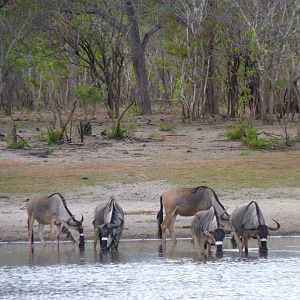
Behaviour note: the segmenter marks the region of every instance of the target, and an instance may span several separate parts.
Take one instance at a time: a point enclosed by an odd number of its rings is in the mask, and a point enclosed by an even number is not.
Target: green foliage
[[[62,140],[62,138],[63,134],[61,129],[59,128],[56,127],[48,129],[46,133],[42,135],[42,139],[46,141],[49,144],[59,144]]]
[[[6,144],[9,149],[21,149],[25,148],[28,144],[27,140],[21,137],[18,137],[16,141],[10,136],[8,136],[5,140]]]
[[[136,104],[132,104],[134,105],[131,105],[130,110],[131,113],[135,116],[137,116],[141,114],[141,110]]]
[[[277,146],[280,145],[280,140],[276,138],[268,139],[264,139],[266,138],[259,137],[259,134],[258,129],[252,127],[246,122],[242,122],[233,127],[233,128],[225,133],[225,136],[231,140],[239,140],[243,142],[245,144],[251,149],[255,150],[256,149],[272,149]]]
[[[275,83],[275,87],[279,88],[280,89],[285,89],[287,84],[287,80],[283,79],[278,79]]]
[[[130,116],[126,116],[124,119],[124,129],[126,133],[127,136],[131,136],[134,132],[136,132],[138,127],[136,123],[132,117]]]
[[[152,133],[151,133],[148,135],[148,139],[152,140],[155,139],[156,135],[153,131]]]
[[[159,126],[159,130],[162,131],[166,131],[164,132],[169,131],[170,131],[174,129],[175,128],[174,125],[163,122],[161,122]]]
[[[241,88],[241,95],[239,103],[240,107],[246,107],[246,106],[249,102],[251,98],[251,92],[250,88],[244,86],[244,87]]]
[[[118,122],[114,124],[111,130],[112,131],[107,132],[105,137],[108,139],[123,139],[125,136],[126,130],[124,130],[121,126],[120,122]]]
[[[85,84],[78,86],[76,89],[76,94],[79,98],[81,103],[84,105],[88,104],[93,105],[101,101],[102,99],[101,95],[100,95],[99,91],[95,86],[87,84]]]
[[[50,146],[46,148],[47,155],[48,154],[53,154],[57,149],[57,147],[55,146],[51,146],[50,148]]]

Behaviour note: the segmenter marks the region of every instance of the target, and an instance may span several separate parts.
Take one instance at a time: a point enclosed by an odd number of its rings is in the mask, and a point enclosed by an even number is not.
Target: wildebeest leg
[[[243,242],[245,250],[245,253],[248,253],[248,236],[244,236],[243,238]]]
[[[175,212],[176,212],[177,206],[176,209],[172,212],[170,213],[166,212],[166,215],[164,220],[161,225],[162,235],[162,239],[163,243],[166,243],[166,231],[168,227],[169,229],[169,225],[172,220],[173,217]]]
[[[98,240],[99,236],[99,232],[98,229],[95,228],[94,231],[94,250],[96,250]]]
[[[169,224],[168,229],[170,233],[171,238],[173,242],[173,244],[177,243],[177,242],[174,231],[175,223],[177,215],[175,212],[177,211],[175,209],[174,214],[172,218],[170,223]]]
[[[205,238],[201,238],[199,241],[200,250],[200,254],[202,257],[205,253],[205,246],[206,242]]]
[[[44,225],[43,224],[39,224],[38,227],[38,232],[39,238],[43,245],[44,247],[45,245],[45,244],[43,236]]]
[[[239,252],[242,252],[243,250],[243,246],[239,237],[236,232],[233,232],[233,236],[237,245],[237,246],[239,250]]]
[[[60,224],[55,224],[56,228],[56,234],[55,238],[57,241],[57,245],[59,248],[60,236],[62,228],[62,225]]]
[[[55,240],[57,240],[57,245],[59,248],[59,240],[60,230],[59,233],[57,234],[55,227],[60,225],[56,225],[56,222],[53,220],[50,224],[51,240],[52,248],[54,245]],[[58,228],[60,229],[60,227]]]
[[[28,225],[28,234],[29,244],[31,248],[33,243],[34,242],[33,235],[33,226],[34,220],[33,216],[30,216],[28,219],[27,223]]]

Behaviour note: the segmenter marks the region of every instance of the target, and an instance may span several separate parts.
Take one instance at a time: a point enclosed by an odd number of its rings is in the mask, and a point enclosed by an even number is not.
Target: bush
[[[160,131],[170,131],[174,129],[174,126],[170,124],[165,123],[161,122],[163,123],[160,123],[159,128]]]
[[[123,139],[125,136],[126,131],[125,130],[121,128],[120,122],[117,122],[117,123],[113,125],[112,130],[106,133],[105,137],[108,139]]]
[[[63,141],[62,140],[63,134],[61,129],[59,128],[51,128],[53,129],[48,129],[45,135],[44,136],[45,141],[49,144],[58,144]]]
[[[247,122],[243,122],[239,124],[238,124],[230,130],[225,133],[225,136],[231,140],[239,140],[246,144],[250,149],[271,149],[275,147],[276,146],[280,145],[280,140],[275,138],[271,139],[260,138],[259,135],[258,129],[251,127]]]
[[[279,145],[279,140],[277,139],[272,139],[268,140],[263,138],[259,138],[255,139],[249,139],[247,142],[248,147],[251,149],[271,149],[275,147],[273,146]]]
[[[7,137],[5,140],[6,144],[9,149],[22,149],[29,145],[28,144],[27,140],[21,137],[18,137],[16,141],[14,141],[12,137]]]

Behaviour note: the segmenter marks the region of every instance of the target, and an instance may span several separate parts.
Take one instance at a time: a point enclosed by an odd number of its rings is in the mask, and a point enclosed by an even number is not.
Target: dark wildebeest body
[[[217,245],[217,253],[222,253],[222,248],[223,242],[225,235],[225,231],[213,206],[210,209],[202,211],[197,212],[194,217],[191,224],[191,228],[193,240],[195,239],[198,240],[200,247],[200,254],[203,255],[206,247],[210,248],[211,245]]]
[[[215,192],[211,189],[207,187],[203,186],[192,188],[182,188],[170,190],[163,194],[160,199],[160,210],[157,215],[159,231],[159,238],[162,238],[164,243],[166,242],[166,229],[168,228],[172,239],[175,244],[176,240],[174,232],[174,226],[177,215],[184,216],[193,216],[199,211],[207,210],[211,207],[214,207],[217,214],[221,220],[225,221],[229,221],[229,216],[220,202]],[[163,206],[165,209],[165,218],[163,221]]]
[[[96,249],[98,238],[99,236],[100,244],[100,250],[117,250],[119,241],[124,227],[124,214],[123,210],[120,206],[115,200],[116,199],[111,198],[107,203],[101,204],[95,208],[93,225],[95,234],[94,235],[94,249]]]
[[[251,201],[248,205],[235,209],[232,213],[230,217],[230,224],[235,232],[235,239],[240,251],[243,251],[244,247],[247,254],[248,250],[248,242],[249,238],[253,238],[258,240],[258,245],[261,252],[267,252],[267,244],[268,230],[277,230],[280,228],[280,224],[277,221],[273,220],[278,226],[275,228],[266,225],[264,217],[258,205],[255,201]],[[241,245],[240,239],[243,241]]]
[[[28,216],[28,228],[29,242],[32,247],[33,240],[33,224],[35,219],[39,224],[39,237],[44,245],[43,233],[44,225],[50,225],[51,231],[52,241],[55,237],[59,246],[60,233],[63,231],[67,232],[80,247],[84,247],[84,239],[82,223],[84,218],[82,217],[81,221],[76,220],[73,214],[69,210],[66,204],[66,202],[62,195],[58,193],[56,193],[49,195],[43,195],[37,196],[27,200],[26,205]],[[57,230],[55,235],[54,226],[56,226]]]

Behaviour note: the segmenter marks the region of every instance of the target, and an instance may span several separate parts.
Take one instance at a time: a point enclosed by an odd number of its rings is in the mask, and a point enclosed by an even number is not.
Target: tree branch
[[[145,47],[152,35],[156,33],[159,29],[161,29],[162,26],[161,25],[157,25],[156,27],[146,33],[142,41],[142,44],[141,44],[144,49]]]

